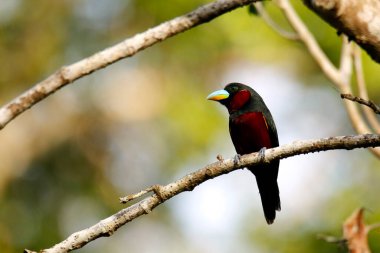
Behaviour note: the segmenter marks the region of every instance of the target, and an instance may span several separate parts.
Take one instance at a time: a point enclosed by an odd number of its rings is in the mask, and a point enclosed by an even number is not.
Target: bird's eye
[[[231,88],[232,92],[237,92],[238,91],[238,87],[236,86],[232,86]]]

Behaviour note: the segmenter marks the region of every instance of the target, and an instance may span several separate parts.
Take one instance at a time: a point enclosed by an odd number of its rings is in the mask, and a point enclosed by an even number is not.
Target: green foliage
[[[101,214],[95,219],[101,219],[105,214],[116,210],[108,205],[101,193],[102,185],[107,184],[99,169],[88,160],[73,143],[64,143],[53,148],[41,157],[37,157],[28,167],[23,175],[12,182],[6,190],[3,195],[0,206],[0,218],[2,222],[3,233],[9,235],[0,239],[1,248],[13,249],[8,252],[21,252],[25,248],[38,248],[51,246],[52,242],[61,240],[65,235],[61,234],[62,228],[62,223],[67,221],[62,219],[62,215],[67,211],[71,203],[77,200],[89,198],[95,203],[98,209],[95,213]],[[112,196],[112,188],[109,188],[107,197]],[[77,218],[81,216],[79,213]]]

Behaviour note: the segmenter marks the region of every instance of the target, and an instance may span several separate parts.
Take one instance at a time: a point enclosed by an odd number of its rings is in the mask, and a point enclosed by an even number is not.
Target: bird
[[[278,136],[276,126],[270,111],[259,94],[249,86],[235,82],[226,85],[224,89],[215,91],[208,95],[207,99],[219,102],[226,107],[229,113],[229,130],[231,138],[237,154],[235,158],[239,159],[240,155],[256,152],[260,152],[260,156],[264,156],[266,148],[273,148],[279,146]],[[279,166],[279,160],[274,160],[267,163],[247,167],[255,176],[261,199],[264,215],[267,223],[272,224],[276,217],[276,211],[281,211],[281,205],[279,189],[277,181]]]

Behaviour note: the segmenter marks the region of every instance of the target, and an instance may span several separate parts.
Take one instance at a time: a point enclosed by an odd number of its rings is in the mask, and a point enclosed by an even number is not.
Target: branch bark
[[[189,174],[178,180],[163,186],[156,187],[158,192],[128,207],[88,228],[72,234],[66,239],[51,248],[38,251],[42,253],[57,253],[68,252],[82,247],[88,243],[100,237],[111,236],[117,229],[138,217],[149,213],[156,207],[167,200],[185,191],[190,191],[205,181],[241,168],[252,165],[262,163],[266,163],[278,159],[282,159],[297,155],[336,149],[345,149],[349,150],[357,148],[364,148],[380,146],[380,135],[374,134],[365,134],[367,135],[345,136],[333,137],[314,140],[298,141],[275,148],[265,150],[265,159],[262,159],[258,153],[254,153],[242,156],[238,165],[233,158],[224,160],[218,156],[218,161],[208,165],[199,170]],[[25,252],[36,253],[33,251],[25,250]]]
[[[136,35],[89,57],[67,66],[63,66],[53,74],[13,100],[0,109],[0,130],[4,128],[9,122],[28,109],[45,98],[66,85],[97,70],[101,69],[124,58],[132,56],[148,47],[201,24],[208,22],[217,17],[225,13],[259,0],[218,0],[208,4],[204,5],[189,13],[171,20],[163,23],[142,33]]]
[[[332,26],[340,33],[344,33],[352,40],[353,40],[363,48],[372,58],[376,62],[380,63],[380,4],[378,0],[303,0],[304,4]]]
[[[380,114],[380,107],[373,102],[369,100],[364,99],[360,97],[353,96],[352,94],[341,94],[341,98],[343,99],[347,99],[357,103],[365,105],[372,109],[374,113],[379,114]]]

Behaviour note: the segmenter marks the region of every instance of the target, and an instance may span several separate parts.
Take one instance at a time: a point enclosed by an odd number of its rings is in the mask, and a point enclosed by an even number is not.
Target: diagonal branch
[[[320,67],[324,73],[335,85],[339,87],[344,85],[340,77],[340,73],[323,51],[314,37],[307,27],[303,22],[288,0],[277,0],[278,5],[291,25],[295,31],[299,36],[300,40],[304,43],[310,53]]]
[[[373,102],[369,100],[366,100],[360,97],[354,96],[350,94],[341,94],[341,98],[343,99],[347,99],[357,103],[365,105],[373,110],[374,113],[379,114],[380,114],[380,107]]]
[[[13,100],[7,104],[0,108],[0,130],[16,117],[34,105],[64,86],[73,82],[80,78],[127,57],[130,57],[150,46],[169,38],[177,34],[188,30],[194,27],[210,21],[219,16],[235,9],[250,4],[259,0],[216,0],[214,2],[204,5],[189,13],[178,17],[154,27],[121,42],[111,47],[105,49],[89,57],[67,66],[63,66],[53,74]]]
[[[252,165],[262,163],[266,163],[278,159],[282,159],[297,155],[336,149],[347,149],[364,148],[380,146],[380,135],[372,134],[348,136],[342,136],[319,139],[314,140],[298,141],[275,148],[265,150],[265,159],[263,160],[258,153],[254,153],[242,156],[238,164],[232,159],[222,160],[219,155],[218,161],[208,165],[199,170],[191,173],[176,181],[163,186],[158,187],[159,194],[154,194],[128,207],[90,227],[72,234],[66,239],[51,248],[39,251],[42,253],[56,253],[67,252],[81,248],[90,242],[100,237],[110,236],[118,229],[122,226],[138,217],[149,213],[156,207],[167,200],[185,191],[190,191],[205,181],[241,168]],[[25,250],[25,252],[33,253],[33,251]]]

